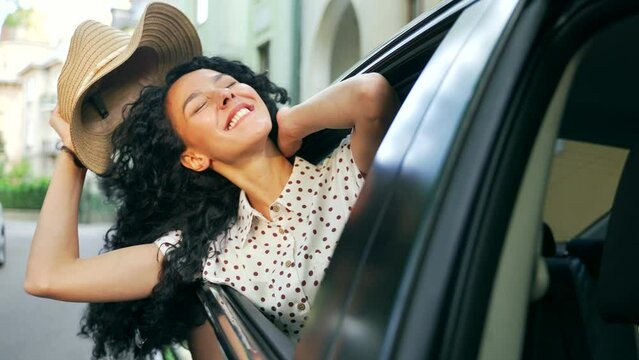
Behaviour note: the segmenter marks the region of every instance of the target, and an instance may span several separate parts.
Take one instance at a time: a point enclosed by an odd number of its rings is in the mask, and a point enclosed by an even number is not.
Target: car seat
[[[529,360],[580,360],[584,359],[603,360],[639,360],[639,342],[635,325],[639,323],[639,275],[639,267],[636,260],[639,256],[639,219],[633,218],[639,215],[639,149],[630,152],[620,180],[612,210],[606,239],[575,239],[565,244],[556,244],[550,227],[544,223],[542,253],[545,258],[550,277],[550,284],[546,293],[541,299],[532,303],[529,310],[526,338],[522,358]]]
[[[636,326],[639,322],[639,268],[638,263],[639,253],[639,144],[630,149],[620,180],[611,212],[606,239],[601,260],[599,284],[597,291],[597,303],[600,315],[608,322],[633,327],[633,332],[627,340],[630,346],[634,345],[635,359],[639,348],[639,339]]]

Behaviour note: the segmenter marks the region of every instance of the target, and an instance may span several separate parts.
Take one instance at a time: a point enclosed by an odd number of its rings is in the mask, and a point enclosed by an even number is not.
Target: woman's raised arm
[[[290,157],[300,148],[302,139],[309,134],[328,128],[336,129],[345,128],[353,128],[353,134],[351,139],[353,158],[361,172],[367,172],[384,135],[399,106],[399,100],[394,90],[385,78],[376,72],[358,75],[333,85],[320,92],[307,100],[289,109],[283,109],[278,112],[278,144],[280,149],[285,156]]]
[[[97,256],[84,259],[79,258],[78,227],[78,210],[86,169],[77,167],[74,163],[72,154],[62,151],[58,157],[53,175],[42,208],[30,250],[24,287],[27,292],[33,295],[69,301],[96,302],[131,300],[148,296],[157,282],[161,266],[161,257],[155,244],[138,245],[113,251]],[[69,125],[61,118],[56,108],[50,119],[50,124],[60,136],[64,145],[73,151],[69,133]]]

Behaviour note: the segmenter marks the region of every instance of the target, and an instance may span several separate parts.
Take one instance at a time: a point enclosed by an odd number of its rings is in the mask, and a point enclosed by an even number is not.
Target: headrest
[[[545,222],[543,223],[542,246],[542,257],[553,257],[556,253],[556,242],[552,231],[549,225]]]
[[[604,241],[601,239],[574,239],[567,243],[566,249],[569,254],[580,259],[586,268],[591,277],[598,278],[599,276],[601,260],[604,245]]]
[[[601,264],[597,298],[598,306],[601,316],[607,321],[639,324],[639,145],[635,145],[630,149],[619,183],[611,212],[607,235],[604,246]]]

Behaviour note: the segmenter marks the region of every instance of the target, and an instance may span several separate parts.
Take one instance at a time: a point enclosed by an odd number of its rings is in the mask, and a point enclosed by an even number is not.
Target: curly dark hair
[[[104,252],[134,245],[150,243],[172,230],[182,230],[182,242],[165,256],[159,281],[148,298],[134,301],[89,304],[82,320],[80,335],[92,338],[94,342],[93,357],[97,359],[133,354],[137,359],[164,345],[185,340],[190,329],[204,322],[205,317],[194,291],[203,284],[202,275],[204,260],[216,254],[217,246],[213,240],[233,222],[237,212],[240,189],[225,178],[211,170],[196,172],[183,167],[180,162],[180,155],[185,149],[185,145],[174,130],[165,113],[165,101],[168,90],[175,81],[183,75],[199,69],[210,69],[232,76],[238,81],[252,86],[267,105],[273,124],[273,129],[269,135],[276,145],[277,134],[276,117],[277,103],[287,103],[287,92],[270,81],[265,74],[257,74],[241,63],[217,57],[196,57],[189,62],[173,68],[167,75],[165,85],[144,88],[138,100],[125,109],[125,119],[112,134],[113,149],[112,163],[101,180],[101,188],[118,209],[115,222],[105,236]],[[136,330],[145,340],[141,346],[135,344]]]

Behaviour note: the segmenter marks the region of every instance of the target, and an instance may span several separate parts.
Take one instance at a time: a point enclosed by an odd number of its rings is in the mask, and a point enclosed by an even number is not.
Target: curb
[[[37,221],[39,216],[40,210],[38,209],[8,209],[4,208],[4,218],[11,220],[22,220]]]

